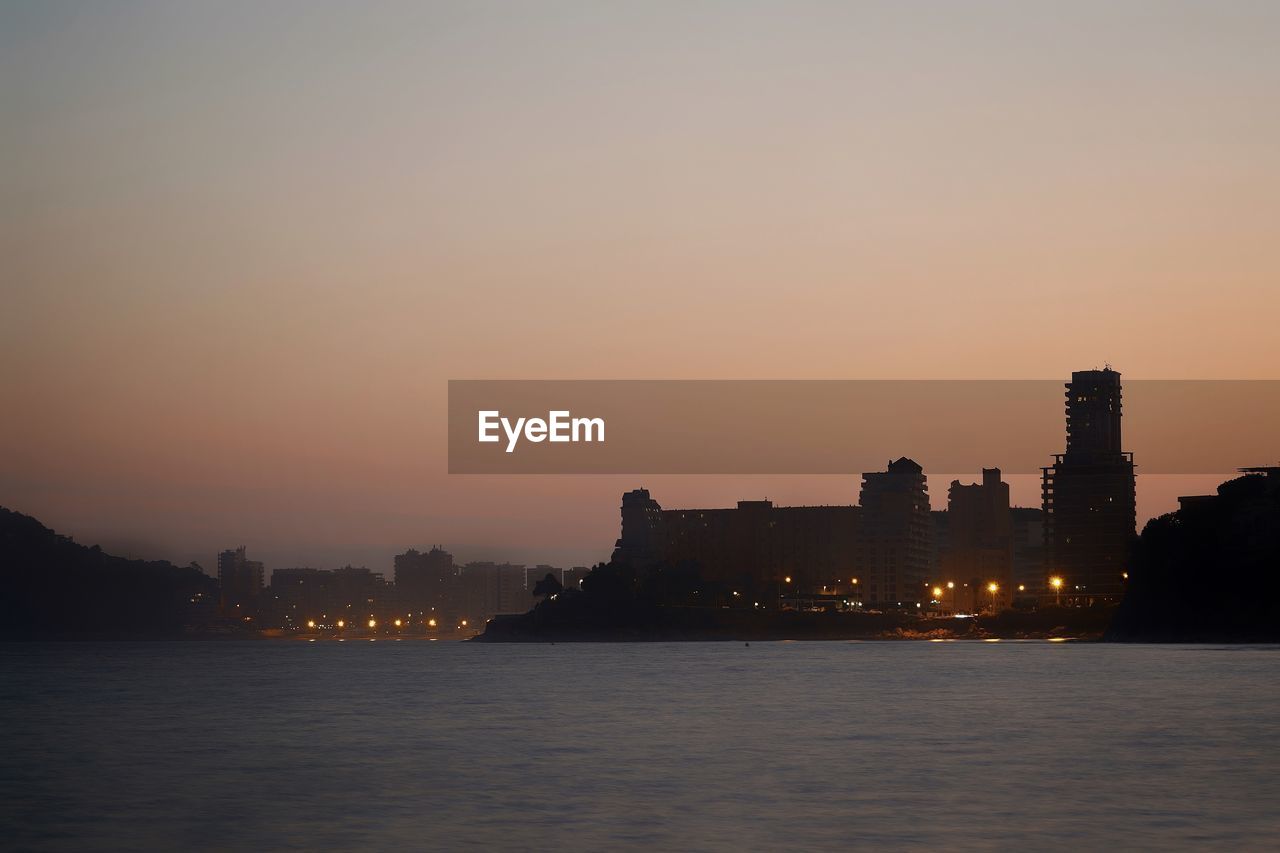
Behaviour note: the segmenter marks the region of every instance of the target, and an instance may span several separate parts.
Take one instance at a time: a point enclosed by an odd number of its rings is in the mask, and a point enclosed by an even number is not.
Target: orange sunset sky
[[[1128,378],[1280,378],[1280,50],[1280,5],[1273,2],[790,2],[0,3],[0,441],[0,502],[73,537],[125,554],[213,565],[216,550],[242,544],[269,566],[363,564],[390,575],[392,553],[440,542],[461,558],[578,564],[606,559],[616,536],[620,492],[643,484],[666,506],[720,505],[766,496],[780,503],[854,503],[859,482],[847,477],[450,477],[446,472],[446,381],[451,378],[1059,378],[1109,361]],[[1176,494],[1210,490],[1220,477],[1140,477],[1139,519],[1174,508]],[[930,472],[934,508],[944,505],[947,481],[978,472]],[[1013,477],[1014,500],[1038,506],[1038,479]]]

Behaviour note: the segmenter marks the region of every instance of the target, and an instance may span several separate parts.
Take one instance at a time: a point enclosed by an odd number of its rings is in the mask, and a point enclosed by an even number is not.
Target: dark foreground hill
[[[216,582],[194,567],[177,567],[167,562],[132,560],[105,554],[100,548],[83,546],[50,530],[34,518],[0,507],[0,639],[64,638],[152,638],[181,636],[194,620],[211,607],[216,596]]]
[[[1131,563],[1129,588],[1106,638],[1111,640],[1161,642],[1280,642],[1280,468],[1263,468],[1219,485],[1216,495],[1183,499],[1180,510],[1152,520],[1144,528]]]

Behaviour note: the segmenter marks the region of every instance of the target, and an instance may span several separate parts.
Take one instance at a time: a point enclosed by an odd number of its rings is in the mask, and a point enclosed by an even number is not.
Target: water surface
[[[193,849],[608,849],[650,847],[685,850],[878,847],[905,848],[1131,849],[1280,847],[1280,648],[1023,643],[756,643],[492,645],[403,642],[279,643],[0,644],[0,813],[5,847],[60,850]]]

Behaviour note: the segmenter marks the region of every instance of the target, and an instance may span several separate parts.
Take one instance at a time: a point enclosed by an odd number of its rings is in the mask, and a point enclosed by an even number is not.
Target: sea
[[[1280,646],[1125,645],[1064,642],[762,642],[504,645],[418,641],[279,642],[0,643],[0,849],[61,851],[210,850],[842,850],[846,849],[1109,850],[1280,850]]]

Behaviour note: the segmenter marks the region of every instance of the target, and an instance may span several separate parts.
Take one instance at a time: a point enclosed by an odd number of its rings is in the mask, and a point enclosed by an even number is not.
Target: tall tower
[[[1119,373],[1108,368],[1103,370],[1073,372],[1071,382],[1066,385],[1066,458],[1083,461],[1092,459],[1112,460],[1121,455],[1121,386]]]
[[[1066,453],[1055,455],[1055,464],[1043,469],[1043,499],[1047,552],[1047,575],[1063,578],[1061,593],[1070,600],[1086,603],[1118,601],[1124,592],[1126,567],[1136,530],[1135,480],[1133,454],[1121,451],[1121,374],[1109,368],[1075,372],[1066,387]]]

